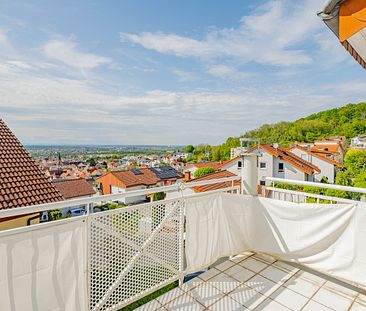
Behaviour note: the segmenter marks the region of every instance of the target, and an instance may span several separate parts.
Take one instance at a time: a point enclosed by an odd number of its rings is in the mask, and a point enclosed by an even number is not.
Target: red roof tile
[[[236,180],[238,181],[230,182],[226,181],[208,185],[198,186],[191,188],[196,192],[203,192],[215,190],[225,188],[231,187],[234,182],[234,186],[240,186],[240,180]],[[187,182],[189,185],[189,182],[194,182],[206,180],[211,180],[225,178],[237,176],[237,175],[229,171],[225,170],[216,172],[197,178],[191,180]]]
[[[141,185],[149,186],[156,185],[160,180],[150,169],[146,168],[139,168],[138,170],[142,173],[138,175],[134,174],[132,170],[120,171],[116,172],[118,171],[108,173],[106,174],[111,174],[117,178],[126,188]],[[102,182],[102,181],[106,175],[105,175],[95,180],[97,181],[95,182]]]
[[[84,179],[60,179],[58,180],[53,180],[52,182],[54,186],[58,189],[65,199],[68,199],[92,195],[96,193],[92,186]]]
[[[320,159],[327,162],[332,164],[335,166],[342,168],[344,167],[342,164],[334,160],[321,155],[317,152],[309,151],[308,149],[298,145],[295,145],[289,148],[289,150],[291,150],[295,148],[297,148],[303,151]]]
[[[46,177],[29,154],[16,137],[0,118],[0,209],[5,209],[58,201],[63,199],[61,194]]]

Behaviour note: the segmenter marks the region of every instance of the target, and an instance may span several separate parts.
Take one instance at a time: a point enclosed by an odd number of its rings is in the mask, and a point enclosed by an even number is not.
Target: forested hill
[[[277,142],[284,146],[288,146],[291,143],[296,141],[301,142],[311,142],[317,139],[322,139],[338,135],[345,135],[348,139],[357,135],[366,133],[366,103],[361,103],[357,104],[349,104],[345,106],[316,113],[292,122],[281,122],[273,124],[265,124],[257,129],[246,132],[242,137],[248,137],[259,138],[262,143],[272,143]],[[230,156],[230,148],[240,146],[239,137],[229,137],[226,142],[221,145],[212,147],[211,155],[212,160],[228,159]]]

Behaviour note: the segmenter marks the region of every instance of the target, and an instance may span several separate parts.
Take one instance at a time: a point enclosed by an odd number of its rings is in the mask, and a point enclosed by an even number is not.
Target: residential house
[[[221,165],[219,166],[219,170],[224,171],[226,170],[238,176],[240,176],[243,163],[242,162],[242,158],[239,156],[236,157],[231,159],[232,160],[227,161],[223,161]]]
[[[64,199],[62,195],[48,179],[20,142],[7,126],[1,118],[0,120],[0,210],[14,208],[25,208],[28,206],[59,201]],[[40,217],[39,213],[30,213],[29,215],[18,217],[5,218],[0,220],[0,230],[24,226],[34,223],[38,223]]]
[[[343,159],[345,154],[345,150],[344,146],[340,140],[336,139],[329,139],[325,140],[318,140],[314,141],[314,144],[312,145],[310,150],[314,153],[325,156],[327,158],[332,159],[338,162],[343,163]]]
[[[306,181],[313,181],[315,173],[320,173],[320,169],[315,165],[306,161],[290,151],[278,145],[261,144],[250,149],[249,153],[260,152],[258,163],[258,185],[267,185],[265,178],[268,177],[273,177],[297,180]]]
[[[308,162],[313,164],[319,168],[321,172],[314,172],[314,181],[320,182],[323,176],[327,178],[330,184],[335,182],[336,172],[344,166],[341,163],[334,160],[328,157],[327,157],[320,153],[313,152],[307,148],[297,145],[295,145],[287,149],[299,157]]]
[[[96,183],[99,183],[103,194],[123,193],[135,190],[147,189],[148,188],[169,185],[183,178],[183,174],[168,166],[162,166],[157,168],[144,168],[134,169],[116,172],[110,172],[96,179]],[[123,204],[131,204],[146,201],[146,195],[141,195],[132,197],[119,199],[119,202]]]
[[[242,147],[237,147],[235,148],[231,148],[230,153],[230,159],[236,158],[237,156],[238,158],[239,154],[240,156],[243,150]]]
[[[57,179],[52,181],[52,183],[55,187],[61,193],[65,200],[91,197],[97,195],[97,192],[94,190],[92,185],[87,180],[80,178],[78,179]],[[85,212],[85,206],[83,205],[81,206],[78,205],[67,208],[61,210],[63,216],[64,216],[76,209],[83,209]],[[48,217],[48,215],[44,213],[42,216],[42,220],[46,220]]]
[[[356,148],[362,148],[360,149],[366,148],[366,134],[361,134],[363,135],[359,135],[351,139],[351,147]]]

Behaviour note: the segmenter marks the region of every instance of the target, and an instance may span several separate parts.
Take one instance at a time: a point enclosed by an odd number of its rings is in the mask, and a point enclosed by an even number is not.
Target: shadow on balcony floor
[[[274,260],[270,257],[257,254],[245,253],[223,262],[206,272],[148,303],[142,306],[137,310],[218,310],[222,311],[237,310],[310,310],[318,311],[327,310],[366,310],[366,296],[360,293],[362,290],[308,270],[303,267],[289,265],[283,262]]]

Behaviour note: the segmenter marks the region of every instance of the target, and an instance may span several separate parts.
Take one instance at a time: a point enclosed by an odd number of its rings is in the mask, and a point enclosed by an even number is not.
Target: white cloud
[[[315,14],[319,8],[319,0],[302,1],[294,4],[288,0],[271,1],[260,7],[251,15],[242,17],[238,28],[226,28],[209,31],[202,40],[162,32],[154,33],[145,32],[138,34],[120,33],[121,40],[135,43],[151,50],[166,54],[171,54],[182,57],[215,58],[224,56],[237,58],[242,62],[248,62],[252,61],[262,64],[289,66],[299,64],[307,64],[313,59],[297,44],[306,42],[322,24]]]
[[[8,40],[6,35],[5,32],[0,29],[0,45],[6,45],[8,44]]]
[[[363,97],[364,83],[359,83],[357,87],[346,87],[342,89],[337,85],[330,85],[323,88],[319,87],[316,93],[313,88],[294,89],[285,85],[276,89],[264,87],[253,89],[244,89],[232,91],[173,91],[157,90],[135,94],[120,94],[119,89],[104,91],[104,85],[54,76],[42,77],[36,75],[31,71],[19,72],[18,67],[8,66],[8,72],[4,73],[0,70],[0,108],[3,117],[15,131],[21,140],[26,142],[61,143],[86,143],[155,144],[183,144],[204,142],[213,143],[220,143],[229,136],[236,135],[267,122],[271,123],[282,120],[293,120],[311,113],[351,101],[356,101]]]
[[[209,67],[207,71],[208,73],[215,77],[224,78],[222,79],[228,78],[234,80],[238,80],[245,79],[251,77],[255,76],[254,75],[253,73],[244,72],[240,71],[233,67],[225,65],[215,65],[210,67]]]
[[[196,76],[194,73],[182,70],[176,69],[175,68],[172,72],[173,74],[177,76],[179,81],[181,82],[192,81],[196,80],[197,77]]]
[[[78,50],[76,43],[72,40],[64,39],[53,39],[48,42],[44,45],[43,50],[46,56],[52,59],[60,61],[66,64],[71,67],[82,69],[92,69],[102,65],[112,63],[111,59],[106,57],[90,53],[83,52]]]

